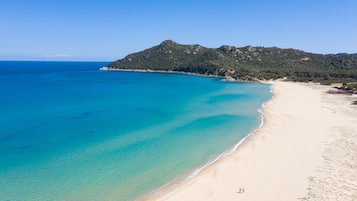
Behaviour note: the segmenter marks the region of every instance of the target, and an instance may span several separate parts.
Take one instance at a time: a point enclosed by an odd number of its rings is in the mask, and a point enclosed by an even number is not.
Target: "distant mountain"
[[[309,53],[294,49],[285,49],[274,47],[256,47],[248,46],[239,48],[232,46],[224,45],[218,48],[208,48],[198,45],[185,45],[179,44],[171,40],[166,40],[160,44],[140,52],[127,55],[125,58],[115,61],[108,66],[109,69],[132,69],[151,70],[180,71],[207,75],[230,76],[238,80],[274,79],[286,77],[291,80],[298,81],[312,81],[325,83],[338,82],[348,82],[357,80],[357,54],[326,54],[328,55]]]

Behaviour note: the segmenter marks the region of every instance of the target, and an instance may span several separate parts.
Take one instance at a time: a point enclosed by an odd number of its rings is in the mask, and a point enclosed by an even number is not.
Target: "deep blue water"
[[[209,78],[170,74],[98,71],[98,68],[109,64],[105,62],[30,62],[0,61],[0,200],[132,200],[149,192],[178,177],[204,165],[218,155],[231,147],[259,125],[261,120],[258,110],[264,102],[271,98],[270,85],[251,83],[233,83],[221,82],[219,78]]]

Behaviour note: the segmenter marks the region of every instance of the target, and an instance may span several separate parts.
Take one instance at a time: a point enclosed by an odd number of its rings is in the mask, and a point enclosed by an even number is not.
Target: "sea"
[[[262,123],[262,116],[259,110],[272,96],[270,85],[261,83],[225,82],[220,78],[202,77],[178,74],[100,71],[100,67],[106,66],[110,62],[57,62],[35,61],[0,61],[0,200],[7,201],[74,200],[78,201],[105,200],[131,201],[151,193],[162,186],[185,177],[191,177],[208,164],[230,151],[243,139],[257,128]]]

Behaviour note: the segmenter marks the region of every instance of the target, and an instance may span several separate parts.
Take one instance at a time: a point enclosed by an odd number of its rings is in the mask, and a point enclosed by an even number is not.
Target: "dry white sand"
[[[350,97],[343,95],[334,95],[325,93],[329,87],[312,84],[307,84],[284,82],[273,82],[274,98],[268,102],[264,113],[266,121],[263,127],[239,147],[237,151],[207,168],[194,178],[177,186],[173,189],[159,195],[155,200],[190,201],[207,201],[211,200],[224,201],[281,201],[304,200],[335,200],[347,201],[357,200],[357,106],[350,105]]]

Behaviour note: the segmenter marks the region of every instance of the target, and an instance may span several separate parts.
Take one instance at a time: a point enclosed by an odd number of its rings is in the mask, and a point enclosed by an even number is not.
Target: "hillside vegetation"
[[[143,51],[127,55],[125,58],[115,61],[108,66],[109,68],[120,69],[162,70],[167,71],[180,71],[207,75],[230,76],[238,80],[264,80],[281,78],[285,78],[295,81],[312,81],[327,84],[335,82],[351,82],[357,80],[357,54],[326,54],[328,55],[310,53],[294,49],[285,49],[274,47],[255,47],[249,46],[238,48],[237,47],[224,45],[218,48],[208,48],[198,45],[182,45],[170,40],[166,40],[159,45],[150,48]]]

